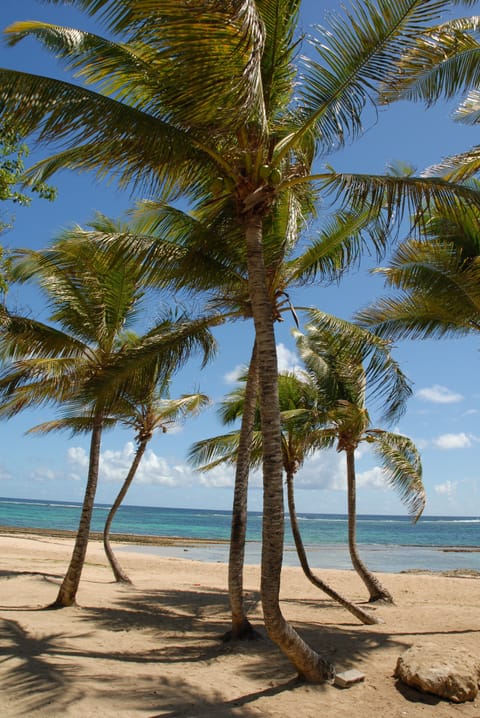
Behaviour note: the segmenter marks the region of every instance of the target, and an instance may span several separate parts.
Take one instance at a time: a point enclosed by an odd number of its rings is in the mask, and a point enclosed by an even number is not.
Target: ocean
[[[372,570],[395,572],[419,569],[438,571],[480,569],[480,517],[448,517],[426,516],[413,525],[407,516],[387,516],[359,515],[357,522],[357,538],[361,556]],[[189,546],[146,546],[129,544],[125,549],[208,561],[226,561],[228,557],[228,545],[221,542],[228,541],[230,533],[230,511],[131,506],[125,505],[118,510],[111,533],[133,534],[141,536],[162,536],[198,539],[210,539],[212,543]],[[343,515],[299,513],[299,520],[304,542],[312,568],[351,568],[347,545],[347,517]],[[14,527],[77,530],[81,504],[69,502],[0,498],[0,526]],[[248,523],[246,559],[248,563],[259,563],[261,548],[261,512],[248,512]],[[299,565],[287,516],[285,530],[285,565]],[[102,531],[110,507],[99,503],[93,511],[92,531]]]

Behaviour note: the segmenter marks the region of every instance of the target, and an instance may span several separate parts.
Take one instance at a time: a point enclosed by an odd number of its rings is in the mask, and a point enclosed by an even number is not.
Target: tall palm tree
[[[3,365],[0,377],[0,390],[2,398],[1,415],[9,417],[28,406],[48,404],[61,407],[66,417],[83,415],[83,425],[87,424],[91,434],[89,468],[79,527],[71,560],[53,607],[67,606],[74,603],[85,558],[98,476],[101,437],[104,428],[112,423],[110,413],[126,384],[130,384],[148,370],[153,358],[169,369],[173,363],[184,361],[192,347],[199,346],[208,354],[213,345],[207,329],[195,324],[187,330],[184,322],[178,333],[162,323],[145,335],[141,346],[129,347],[122,334],[136,318],[143,292],[141,270],[114,256],[98,255],[93,245],[77,237],[75,230],[70,230],[58,239],[51,248],[39,252],[21,251],[15,269],[17,279],[36,279],[52,309],[51,325],[2,311],[0,327],[0,353]]]
[[[129,233],[123,234],[112,232],[107,235],[95,231],[88,234],[89,239],[115,246],[142,264],[154,285],[167,282],[177,291],[206,292],[211,306],[229,321],[252,318],[245,264],[244,249],[241,243],[231,241],[239,234],[234,219],[209,207],[206,212],[192,214],[175,207],[143,201],[134,209]],[[296,202],[276,203],[265,229],[264,248],[268,270],[269,292],[276,319],[281,322],[287,316],[297,317],[289,299],[289,291],[318,276],[325,282],[338,281],[343,273],[357,264],[367,243],[381,256],[387,237],[386,226],[380,221],[372,221],[368,212],[336,212],[323,222],[320,230],[311,238],[306,251],[299,255],[295,250],[305,224],[314,214],[311,198],[305,190]],[[253,638],[257,635],[246,614],[243,593],[243,569],[247,522],[247,496],[251,441],[257,397],[258,379],[257,353],[254,345],[245,388],[245,405],[242,411],[239,444],[235,465],[235,477],[229,558],[228,582],[232,621],[231,630],[225,634],[225,640]],[[217,236],[221,250],[211,244],[211,235]]]
[[[264,230],[272,209],[282,196],[293,196],[304,186],[319,181],[318,191],[345,193],[347,202],[371,204],[372,215],[404,205],[406,195],[414,201],[426,195],[447,204],[455,192],[444,183],[411,178],[401,183],[388,177],[339,176],[330,171],[312,175],[312,163],[360,134],[364,107],[371,104],[379,82],[387,82],[398,58],[422,29],[437,21],[449,0],[378,0],[376,4],[358,1],[310,40],[314,56],[299,64],[298,20],[301,0],[236,0],[232,3],[195,1],[187,9],[170,0],[74,0],[68,1],[104,22],[110,38],[38,22],[17,23],[8,30],[12,44],[29,35],[37,38],[91,88],[10,70],[0,70],[3,115],[24,133],[35,132],[41,142],[62,146],[56,155],[38,164],[32,176],[38,181],[65,167],[96,171],[101,178],[108,174],[124,185],[162,198],[182,196],[198,207],[215,201],[219,206],[233,203],[245,251],[249,294],[256,338],[263,439],[264,508],[261,589],[265,622],[268,632],[307,680],[318,682],[332,676],[332,668],[308,647],[282,616],[279,603],[280,575],[283,551],[283,505],[281,443],[274,322],[264,251]],[[469,196],[468,187],[454,190]]]
[[[365,624],[375,624],[379,621],[370,613],[357,606],[333,589],[324,581],[314,574],[309,565],[297,518],[294,495],[294,478],[308,456],[318,449],[319,443],[318,427],[313,423],[309,426],[286,420],[285,415],[301,406],[310,408],[312,415],[318,404],[315,389],[306,375],[302,376],[283,371],[279,376],[279,394],[282,413],[282,455],[287,487],[289,513],[292,531],[300,563],[307,578],[317,587],[343,606]],[[202,471],[207,471],[225,462],[237,464],[241,450],[241,432],[234,431],[228,434],[214,437],[196,442],[190,450],[188,459]],[[241,385],[225,398],[220,407],[220,416],[224,424],[230,424],[243,417],[244,412],[249,410],[249,399],[247,392],[249,387],[248,374],[240,377]],[[250,457],[250,466],[254,468],[261,466],[262,449],[262,439],[257,399],[254,395],[255,407],[251,438]],[[318,425],[318,416],[315,410],[315,420]]]
[[[385,420],[392,421],[404,410],[410,389],[403,374],[391,356],[389,343],[352,324],[313,309],[310,313],[311,322],[306,333],[297,335],[297,347],[316,390],[320,410],[318,417],[320,423],[319,444],[332,445],[335,441],[338,452],[345,452],[347,467],[348,521],[348,543],[353,566],[364,582],[370,594],[370,601],[393,602],[391,594],[369,570],[359,556],[356,538],[356,493],[355,452],[360,442],[368,442],[381,462],[385,478],[400,494],[414,521],[419,519],[425,504],[425,493],[422,481],[421,459],[414,444],[408,437],[372,427],[366,404],[381,398]],[[310,423],[312,419],[307,409],[300,408],[290,412],[290,420]]]

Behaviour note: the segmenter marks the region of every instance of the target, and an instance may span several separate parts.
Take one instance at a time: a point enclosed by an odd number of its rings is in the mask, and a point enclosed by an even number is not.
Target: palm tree
[[[235,215],[211,206],[192,213],[158,202],[142,201],[132,210],[130,223],[120,233],[114,225],[105,233],[105,219],[101,215],[85,235],[88,240],[98,242],[100,246],[115,247],[123,255],[143,266],[145,275],[154,286],[168,287],[195,299],[198,292],[206,293],[209,309],[213,308],[227,320],[250,319],[251,312],[244,248],[239,239]],[[306,222],[313,219],[314,209],[311,196],[304,190],[298,198],[277,202],[266,225],[264,235],[264,249],[268,271],[269,292],[276,319],[282,322],[286,312],[297,319],[288,294],[293,287],[312,281],[318,274],[325,282],[338,281],[343,272],[357,264],[367,243],[381,256],[386,243],[387,231],[382,221],[373,221],[368,212],[334,212],[322,225],[303,254],[296,254],[295,249]],[[246,616],[243,592],[243,567],[246,537],[248,472],[258,377],[256,350],[254,346],[246,388],[247,408],[242,411],[239,449],[236,463],[229,560],[228,582],[232,621],[231,630],[225,634],[225,639],[251,639],[258,635]],[[218,244],[212,247],[211,236],[217,236]]]
[[[423,511],[425,500],[420,457],[413,442],[407,437],[377,428],[372,428],[369,414],[366,407],[368,401],[381,399],[384,407],[384,420],[392,421],[404,410],[410,389],[403,374],[391,356],[389,343],[354,325],[313,309],[310,313],[311,322],[305,334],[297,334],[297,347],[316,390],[320,410],[317,414],[320,427],[318,444],[331,445],[336,441],[337,451],[345,452],[347,467],[348,519],[348,543],[353,566],[364,582],[370,594],[370,601],[393,602],[391,595],[368,569],[359,556],[356,538],[356,495],[355,452],[360,442],[368,442],[381,462],[386,481],[398,490],[412,517],[416,522]],[[307,409],[300,408],[289,413],[290,420],[310,424],[315,417],[310,416]]]
[[[209,305],[229,320],[251,319],[251,305],[249,297],[243,246],[240,242],[231,243],[238,233],[234,217],[229,219],[224,209],[220,215],[209,207],[206,212],[191,214],[176,207],[143,201],[134,210],[129,233],[123,234],[93,232],[88,235],[89,239],[115,246],[142,264],[154,285],[167,281],[176,291],[207,292]],[[290,302],[289,293],[293,287],[309,282],[317,275],[327,282],[338,281],[343,273],[358,262],[367,243],[381,256],[386,240],[386,228],[381,221],[372,221],[367,212],[336,212],[323,222],[321,229],[311,239],[306,251],[299,255],[295,251],[302,229],[315,210],[305,190],[296,202],[276,203],[265,229],[264,243],[271,301],[278,321],[283,321],[286,313],[296,319],[295,311]],[[258,373],[256,350],[254,345],[245,388],[245,405],[242,412],[239,443],[235,466],[235,483],[232,513],[228,579],[232,624],[224,639],[252,639],[258,635],[247,618],[243,596],[243,569],[247,522],[247,496],[251,441],[257,397]],[[221,252],[211,245],[211,235],[218,236]]]
[[[451,188],[444,183],[411,178],[401,182],[389,177],[339,176],[330,171],[312,175],[313,159],[326,156],[362,130],[362,112],[372,101],[379,82],[388,80],[398,57],[420,31],[437,20],[449,0],[379,0],[375,5],[358,2],[310,41],[315,55],[302,66],[296,62],[301,38],[295,37],[301,0],[239,0],[231,3],[198,1],[188,4],[188,13],[174,1],[124,0],[70,0],[73,4],[105,22],[109,40],[97,35],[38,22],[17,23],[8,30],[11,44],[33,35],[92,88],[9,70],[0,70],[3,115],[26,134],[35,132],[42,143],[61,144],[60,152],[36,166],[31,177],[42,181],[62,167],[90,170],[116,178],[121,185],[146,191],[160,199],[182,196],[198,208],[208,203],[234,206],[246,260],[249,294],[256,335],[263,442],[264,508],[261,589],[265,622],[268,632],[307,680],[317,682],[332,676],[332,668],[302,641],[282,615],[279,603],[280,575],[283,551],[283,506],[281,441],[274,322],[264,250],[264,231],[273,207],[283,197],[292,196],[317,180],[319,191],[345,193],[346,202],[370,204],[372,215],[404,205],[406,196],[418,201],[428,191],[432,200],[447,203],[456,192],[469,196],[468,188]]]
[[[98,476],[101,437],[104,428],[113,422],[109,415],[126,384],[139,381],[154,357],[166,369],[185,360],[193,346],[203,347],[206,357],[212,346],[208,330],[195,323],[187,329],[185,321],[172,329],[161,323],[143,337],[142,345],[130,348],[122,335],[136,317],[143,293],[141,270],[116,257],[96,254],[93,245],[78,237],[74,228],[58,239],[51,248],[40,252],[21,251],[15,269],[17,279],[25,280],[35,278],[52,308],[51,325],[2,311],[0,331],[0,350],[3,366],[0,382],[0,392],[4,399],[1,409],[2,416],[11,416],[27,406],[49,404],[62,406],[66,417],[81,417],[76,425],[91,432],[89,468],[79,527],[71,560],[53,608],[74,604],[85,558]],[[58,425],[67,426],[65,419],[59,419]]]
[[[104,549],[117,582],[132,583],[120,565],[111,547],[109,538],[111,526],[117,511],[124,499],[134,479],[149,442],[155,431],[159,429],[164,433],[181,418],[196,412],[209,401],[205,394],[194,394],[184,395],[176,399],[170,399],[165,394],[169,379],[162,381],[161,386],[155,388],[155,376],[152,375],[150,391],[147,391],[141,401],[125,401],[120,414],[122,423],[135,429],[136,450],[130,468],[119,492],[116,497],[108,514],[105,525],[103,535]]]
[[[120,423],[135,430],[136,449],[127,475],[108,513],[103,532],[103,541],[106,555],[117,582],[131,583],[130,579],[122,568],[112,549],[110,541],[110,529],[116,514],[124,499],[135,477],[149,443],[156,431],[160,430],[164,433],[181,419],[197,411],[209,401],[206,395],[197,393],[184,395],[176,399],[169,399],[168,394],[168,387],[173,371],[168,371],[165,377],[161,375],[163,368],[161,363],[155,358],[152,363],[155,368],[148,371],[141,379],[141,383],[135,387],[135,396],[130,386],[130,392],[125,392],[116,400],[115,411],[109,414],[106,422],[110,426]],[[83,416],[64,417],[59,420],[45,422],[30,429],[28,433],[57,431],[61,429],[70,429],[73,433],[90,432],[90,418],[87,414]],[[130,331],[128,338],[129,342],[141,345],[141,337],[133,336]]]
[[[284,418],[289,411],[308,406],[313,414],[313,408],[317,409],[317,398],[314,387],[306,375],[302,376],[283,371],[279,376],[279,394],[282,413],[282,455],[287,487],[288,503],[292,532],[301,566],[307,578],[317,587],[343,606],[365,624],[374,624],[379,622],[371,613],[365,611],[338,593],[311,571],[302,538],[297,518],[294,495],[294,478],[308,456],[318,449],[319,441],[318,428],[313,424],[308,426],[289,421]],[[189,460],[202,471],[207,471],[223,463],[237,463],[240,455],[242,435],[238,430],[228,434],[210,438],[196,442],[190,449]],[[247,392],[249,387],[248,374],[240,377],[241,385],[225,398],[220,407],[220,416],[224,424],[231,424],[241,418],[249,406]],[[262,440],[257,396],[255,395],[254,419],[252,429],[250,453],[250,466],[254,468],[261,466],[262,448]]]

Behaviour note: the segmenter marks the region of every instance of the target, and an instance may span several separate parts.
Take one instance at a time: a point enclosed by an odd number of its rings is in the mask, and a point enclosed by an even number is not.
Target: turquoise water
[[[415,525],[405,516],[371,516],[359,515],[357,525],[357,535],[362,554],[374,570],[400,571],[411,568],[428,568],[434,570],[445,570],[453,568],[472,568],[480,571],[480,517],[424,517]],[[142,535],[153,535],[220,540],[228,539],[230,532],[230,511],[152,507],[122,506],[117,513],[111,532]],[[328,568],[344,568],[350,566],[347,549],[347,516],[300,513],[299,518],[303,538],[312,565]],[[80,514],[80,505],[75,503],[0,498],[0,525],[30,528],[52,528],[76,530]],[[185,550],[181,547],[145,547],[138,550],[158,553],[217,561],[227,560],[228,546],[214,545]],[[248,518],[248,538],[247,558],[255,564],[260,561],[261,513],[250,512]],[[93,512],[92,530],[102,531],[109,508],[105,505],[97,505]],[[289,523],[287,518],[285,540],[286,546],[285,563],[297,563]],[[466,552],[467,548],[479,549]]]

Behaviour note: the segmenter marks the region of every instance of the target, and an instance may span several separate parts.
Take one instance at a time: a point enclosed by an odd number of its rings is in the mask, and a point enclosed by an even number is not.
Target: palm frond
[[[424,509],[426,501],[426,496],[422,478],[422,468],[420,455],[411,439],[401,435],[377,430],[369,434],[374,440],[372,444],[373,450],[380,459],[386,473],[387,480],[390,484],[399,494],[402,501],[406,506],[413,521],[418,521]]]
[[[477,189],[466,184],[450,182],[443,178],[435,176],[415,177],[411,176],[398,178],[390,175],[339,174],[333,171],[324,180],[324,189],[346,208],[354,207],[357,211],[368,210],[373,218],[379,217],[384,211],[388,222],[399,222],[407,215],[414,217],[411,223],[418,224],[424,222],[424,216],[434,211],[446,210],[453,214],[462,212],[462,203],[476,207],[480,206],[480,194]]]
[[[422,100],[428,105],[432,105],[441,97],[450,98],[467,89],[478,85],[480,78],[479,62],[480,46],[476,39],[469,31],[478,32],[479,17],[455,19],[433,27],[418,35],[412,48],[399,58],[397,74],[382,88],[381,99],[386,103],[400,99],[417,101]]]
[[[211,359],[216,349],[216,344],[209,328],[219,321],[218,315],[191,320],[181,319],[173,322],[169,321],[162,322],[143,335],[140,342],[133,345],[123,345],[119,351],[107,358],[98,370],[84,386],[84,398],[91,401],[95,397],[110,406],[110,400],[120,394],[132,392],[136,386],[145,387],[151,380],[152,366],[158,374],[167,375],[179,370],[196,350],[203,355],[203,366]]]
[[[289,266],[289,272],[293,280],[301,283],[315,279],[319,274],[322,280],[331,281],[339,280],[343,273],[353,268],[360,260],[367,243],[380,257],[385,249],[388,235],[388,229],[381,216],[372,221],[369,212],[349,212],[341,210],[324,222],[318,237],[311,240],[307,249],[301,256],[292,260]]]
[[[86,347],[84,343],[60,329],[26,317],[8,314],[3,316],[0,328],[0,356],[5,360],[14,361],[25,356],[51,358],[66,358],[74,356],[81,357],[86,354]]]
[[[458,121],[468,125],[477,125],[480,121],[480,91],[477,89],[471,89],[464,100],[460,104],[453,114],[453,118]]]
[[[333,400],[346,399],[353,402],[362,401],[366,391],[369,400],[380,402],[383,408],[383,418],[388,421],[393,421],[405,411],[407,398],[412,394],[409,382],[392,355],[389,342],[360,326],[312,308],[308,313],[310,323],[304,336],[297,332],[297,344],[300,354],[308,369],[315,371],[327,388],[327,393],[332,392]],[[318,367],[322,373],[318,374]]]
[[[263,23],[265,27],[265,36],[261,62],[261,69],[264,107],[268,117],[275,117],[278,111],[282,111],[291,101],[295,71],[293,61],[297,46],[295,36],[301,0],[257,0],[256,4]]]
[[[257,115],[263,123],[260,101],[261,91],[260,61],[264,42],[264,30],[254,2],[250,0],[240,0],[231,3],[209,2],[191,3],[187,11],[172,0],[164,0],[160,2],[143,2],[134,4],[110,3],[101,8],[95,3],[80,3],[80,7],[106,21],[110,33],[122,35],[129,42],[148,44],[156,50],[152,66],[155,71],[160,64],[162,80],[159,93],[164,114],[178,125],[186,124],[212,128],[220,122],[225,126],[239,127],[255,105]],[[211,103],[212,96],[218,97],[218,103]]]
[[[24,135],[36,133],[36,140],[61,150],[56,155],[35,165],[26,175],[32,182],[44,181],[60,168],[66,167],[82,170],[94,170],[100,178],[108,173],[123,186],[135,186],[159,190],[162,186],[166,193],[174,193],[193,185],[192,192],[204,181],[199,174],[199,155],[214,168],[216,164],[200,148],[200,142],[192,142],[192,135],[169,123],[116,100],[67,82],[1,68],[0,72],[2,116]]]
[[[222,464],[234,464],[237,458],[240,432],[236,431],[228,434],[218,436],[197,442],[190,448],[188,455],[188,461],[198,468],[201,471],[208,471]],[[258,466],[261,462],[261,436],[258,431],[253,434],[251,449],[251,464],[253,467]]]
[[[300,134],[313,129],[317,142],[322,145],[324,151],[330,152],[334,147],[342,146],[348,137],[356,137],[362,130],[362,114],[367,104],[374,105],[376,86],[393,72],[399,57],[410,47],[415,37],[439,17],[441,10],[447,7],[449,3],[438,0],[423,2],[416,0],[379,0],[375,2],[365,1],[353,5],[351,10],[344,9],[343,15],[333,16],[328,28],[317,28],[317,36],[313,37],[311,43],[318,59],[305,59],[305,70],[300,99],[303,118],[302,128],[289,139],[282,151],[293,145]]]
[[[437,177],[441,177],[446,181],[456,184],[464,182],[470,178],[476,176],[480,173],[480,146],[476,145],[467,151],[446,157],[440,162],[427,168],[423,173],[426,178]]]
[[[400,296],[382,298],[358,313],[356,318],[362,325],[372,327],[380,336],[399,339],[408,337],[413,338],[440,337],[454,335],[461,336],[480,329],[480,263],[477,256],[470,257],[469,240],[465,244],[463,235],[459,245],[442,241],[421,242],[412,240],[402,244],[394,256],[390,267],[374,270],[384,275],[389,286],[400,290]],[[467,255],[463,250],[463,246],[467,247]]]

